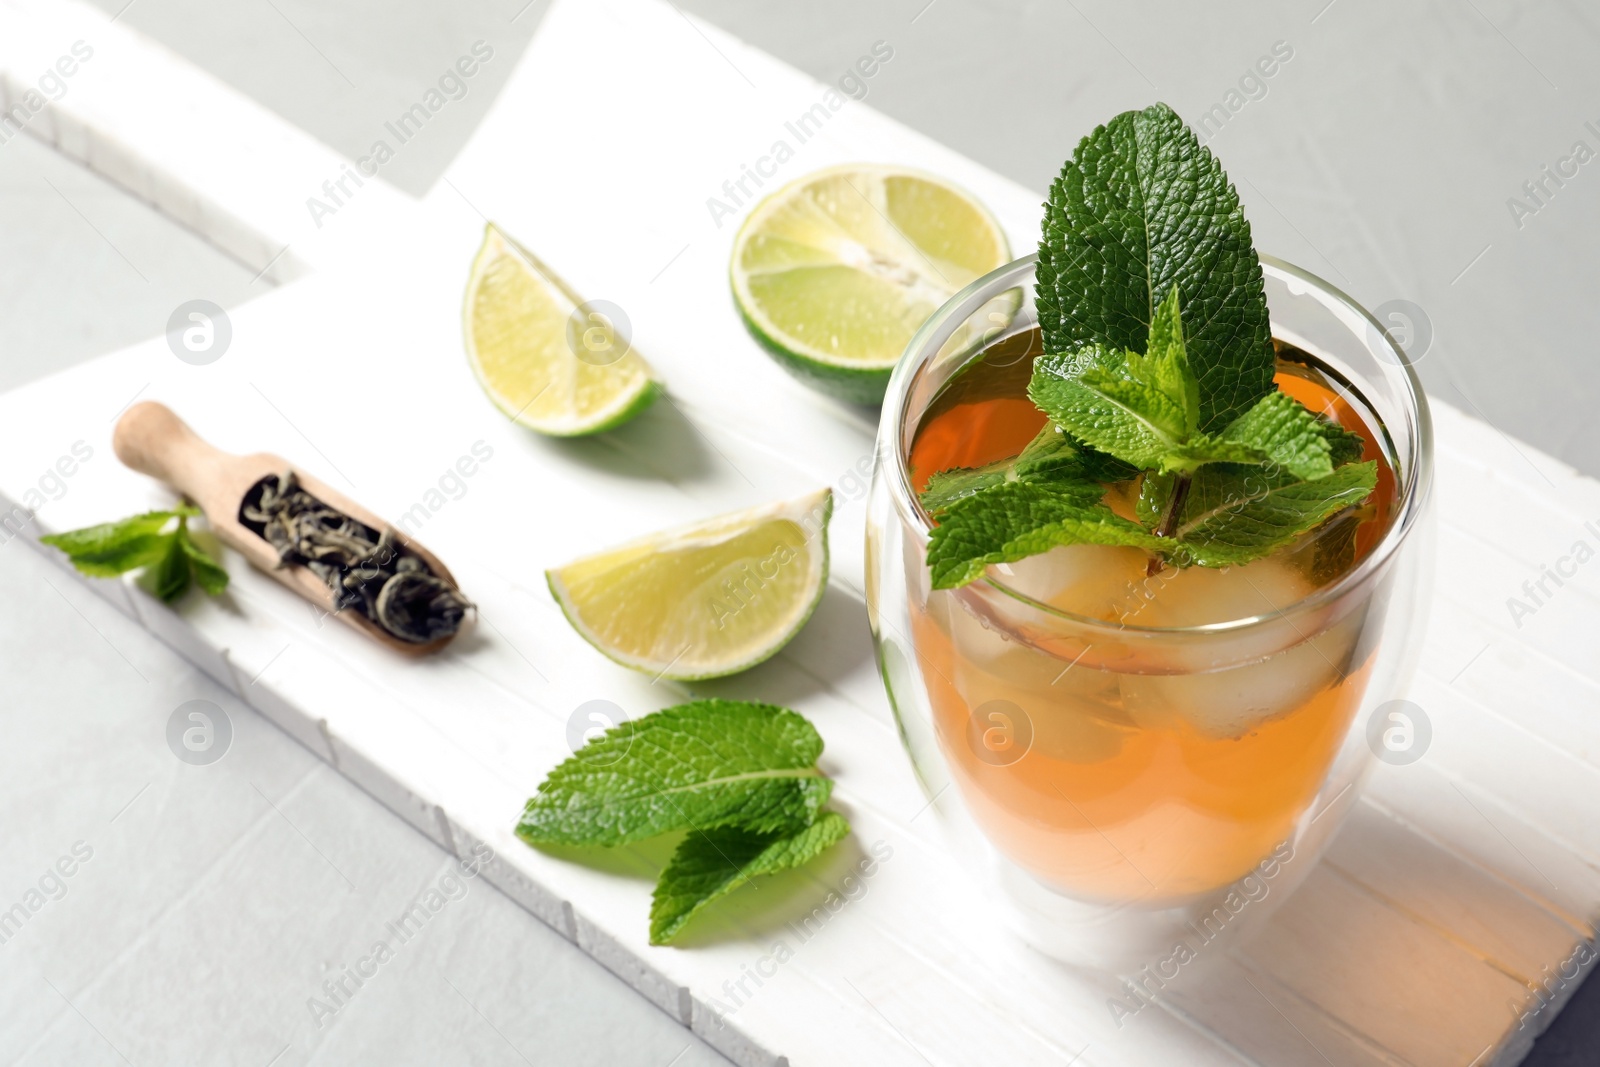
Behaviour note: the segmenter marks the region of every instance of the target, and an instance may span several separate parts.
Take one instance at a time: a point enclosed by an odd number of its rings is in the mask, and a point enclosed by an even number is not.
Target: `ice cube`
[[[1143,627],[1191,627],[1238,620],[1271,613],[1293,605],[1314,591],[1311,583],[1300,570],[1272,557],[1245,565],[1219,569],[1195,566],[1181,569],[1168,568],[1139,582],[1134,600],[1123,616],[1123,622]]]
[[[1003,622],[977,615],[971,607],[951,597],[945,621],[955,655],[959,681],[986,687],[1001,686],[1009,690],[1047,693],[1051,698],[1064,694],[1087,700],[1116,700],[1116,677],[1081,665],[1072,667],[1073,659],[1064,659],[1034,646],[1007,630]]]
[[[1123,707],[1136,724],[1152,728],[1170,728],[1182,721],[1210,737],[1237,738],[1274,719],[1294,711],[1344,674],[1361,625],[1363,614],[1356,613],[1309,639],[1245,665],[1198,673],[1123,675],[1120,685]],[[1152,587],[1147,600],[1127,618],[1137,625],[1167,627],[1194,626],[1264,615],[1289,607],[1313,591],[1311,583],[1297,570],[1278,560],[1268,559],[1229,569],[1189,568]]]
[[[1128,547],[1089,545],[1066,545],[1013,563],[996,565],[993,569],[1000,582],[1032,599],[1068,613],[1114,622],[1118,620],[1130,603],[1137,583],[1144,581],[1149,555],[1143,551]]]
[[[1124,708],[1135,723],[1152,728],[1170,728],[1181,719],[1205,735],[1218,738],[1239,738],[1264,724],[1300,708],[1323,688],[1331,684],[1348,668],[1348,654],[1355,641],[1358,619],[1350,618],[1310,640],[1257,663],[1201,674],[1159,675],[1123,675],[1120,683]]]
[[[987,710],[998,710],[1011,719],[1026,720],[1018,730],[1029,738],[1029,750],[1039,756],[1081,764],[1114,757],[1133,725],[1121,709],[1116,675],[1048,653],[1011,634],[994,621],[979,618],[952,596],[941,622],[948,629],[954,653],[950,681],[974,716],[982,718]],[[972,737],[980,735],[984,724],[979,723]]]

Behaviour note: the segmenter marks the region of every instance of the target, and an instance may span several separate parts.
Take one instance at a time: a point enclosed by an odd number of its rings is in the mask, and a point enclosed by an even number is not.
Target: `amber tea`
[[[912,586],[911,641],[931,702],[938,745],[975,820],[1007,858],[1055,889],[1081,899],[1175,901],[1213,890],[1239,877],[1286,839],[1325,779],[1367,685],[1374,638],[1367,636],[1366,609],[1352,611],[1237,663],[1215,664],[1204,656],[1154,657],[1112,641],[1042,641],[993,606],[1009,597]],[[1377,487],[1367,500],[1267,558],[1228,568],[1162,566],[1140,548],[1076,544],[989,569],[990,581],[1046,610],[1131,630],[1194,628],[1271,615],[1302,601],[1356,566],[1392,524],[1399,494],[1378,421],[1356,391],[1303,351],[1278,342],[1276,385],[1312,411],[1364,438],[1364,459],[1377,461]],[[921,420],[908,455],[914,491],[922,492],[935,472],[981,466],[1017,456],[1046,423],[1026,390],[1039,342],[1036,330],[999,343],[948,385]],[[1141,476],[1106,487],[1105,504],[1131,519]]]

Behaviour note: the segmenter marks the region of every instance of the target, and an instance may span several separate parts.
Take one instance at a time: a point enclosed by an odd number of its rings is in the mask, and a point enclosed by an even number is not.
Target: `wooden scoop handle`
[[[129,408],[118,421],[113,434],[113,451],[125,465],[168,484],[209,511],[216,487],[230,481],[237,458],[212,446],[201,438],[169,408],[157,402],[143,401]]]

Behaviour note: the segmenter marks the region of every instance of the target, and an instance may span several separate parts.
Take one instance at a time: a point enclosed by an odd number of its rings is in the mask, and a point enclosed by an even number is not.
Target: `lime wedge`
[[[892,369],[918,327],[956,291],[1011,259],[1007,239],[996,219],[969,194],[931,175],[887,166],[851,165],[820,170],[776,191],[754,208],[735,238],[730,273],[736,303],[752,335],[794,376],[830,395],[858,403],[879,403]]]
[[[613,318],[584,304],[557,275],[490,222],[472,268],[463,309],[466,352],[479,382],[499,409],[515,421],[544,435],[567,437],[594,433],[617,427],[643,410],[655,397],[658,387],[650,367],[632,348],[623,331],[615,330]]]
[[[833,507],[830,489],[799,498],[728,514],[652,535],[546,572],[551,592],[578,633],[605,655],[623,665],[661,677],[689,681],[724,676],[747,669],[774,655],[803,627],[821,598],[828,572],[827,525]]]

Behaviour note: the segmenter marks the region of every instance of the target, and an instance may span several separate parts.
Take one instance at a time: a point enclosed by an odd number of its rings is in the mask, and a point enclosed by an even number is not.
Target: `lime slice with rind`
[[[810,495],[724,515],[648,536],[545,572],[552,593],[570,623],[584,639],[617,663],[660,677],[688,681],[720,677],[747,669],[773,656],[805,625],[821,598],[828,575],[827,525],[833,505],[830,489]]]
[[[623,424],[648,406],[659,390],[650,366],[637,354],[613,315],[584,302],[555,273],[490,222],[472,268],[463,313],[466,352],[478,380],[498,408],[515,421],[544,435],[568,437],[597,433]]]
[[[751,333],[790,373],[826,393],[856,403],[879,403],[891,372],[915,332],[937,308],[968,283],[1011,260],[1007,237],[990,212],[968,193],[935,176],[899,167],[858,164],[820,170],[781,188],[755,206],[735,238],[730,273],[736,303]],[[1013,299],[1004,315],[1007,321],[1017,305]]]

